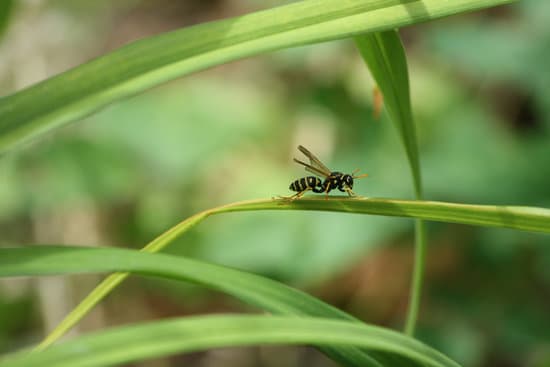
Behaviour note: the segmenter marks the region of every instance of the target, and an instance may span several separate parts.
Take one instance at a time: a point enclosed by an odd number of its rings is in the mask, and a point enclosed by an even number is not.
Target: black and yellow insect
[[[303,177],[292,182],[289,187],[289,189],[298,193],[287,199],[296,199],[300,197],[306,192],[310,190],[316,193],[325,193],[327,197],[329,192],[335,188],[343,192],[347,192],[349,196],[356,196],[352,190],[354,182],[354,179],[366,177],[367,174],[356,176],[355,174],[358,170],[354,171],[351,175],[336,171],[332,171],[325,166],[319,159],[303,146],[299,145],[298,148],[309,160],[310,164],[304,162],[294,158],[294,161],[304,166],[306,170],[324,179],[324,180],[314,176]]]

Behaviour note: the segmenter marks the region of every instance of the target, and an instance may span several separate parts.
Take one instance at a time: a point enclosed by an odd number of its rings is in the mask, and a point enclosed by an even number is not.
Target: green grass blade
[[[356,45],[368,66],[384,98],[384,104],[391,119],[397,127],[401,140],[406,152],[413,181],[414,190],[416,199],[420,200],[423,196],[420,162],[415,127],[412,112],[407,62],[404,48],[398,33],[395,29],[382,32],[360,36],[355,38]],[[420,220],[415,220],[415,258],[413,270],[409,302],[405,326],[405,332],[410,335],[414,334],[420,304],[425,260],[427,249],[427,242],[424,223]]]
[[[206,215],[237,211],[264,210],[306,210],[340,212],[355,214],[365,214],[413,218],[434,221],[493,227],[507,228],[525,231],[550,233],[550,209],[535,207],[464,204],[434,201],[408,200],[373,198],[350,198],[342,196],[333,196],[326,199],[322,197],[309,196],[289,203],[281,200],[255,200],[239,202],[208,210]],[[177,225],[170,232],[172,236],[177,236]]]
[[[396,125],[406,153],[413,178],[413,182],[417,199],[421,199],[422,193],[420,166],[416,135],[411,106],[408,70],[404,49],[398,32],[394,30],[382,32],[355,37],[355,43],[373,76],[384,97],[384,105],[391,119]]]
[[[153,254],[132,250],[112,248],[79,248],[46,246],[19,248],[0,248],[0,277],[31,275],[50,275],[124,271],[118,282],[103,282],[99,288],[110,290],[131,272],[193,282],[231,295],[247,303],[276,314],[303,315],[341,319],[361,323],[348,314],[298,290],[272,280],[241,271],[181,257],[163,254]],[[380,366],[375,359],[364,352],[355,348],[327,348],[324,352],[334,359],[351,366]],[[88,310],[100,300],[93,297],[95,290],[78,306],[82,310]],[[71,326],[79,320],[85,313],[81,313],[70,319]],[[53,342],[55,337],[48,340]],[[63,326],[69,322],[65,320]]]
[[[182,352],[190,352],[206,350],[214,348],[267,344],[310,344],[367,348],[375,351],[404,357],[411,364],[415,363],[435,367],[458,367],[456,363],[435,350],[409,337],[383,328],[327,319],[272,316],[232,316],[220,315],[171,319],[138,325],[127,326],[89,335],[55,346],[48,350],[37,353],[18,353],[0,361],[0,367],[32,367],[36,366],[81,367],[109,366]]]
[[[422,220],[417,219],[415,222],[415,244],[414,259],[409,299],[405,323],[404,330],[407,335],[414,335],[420,307],[421,297],[424,277],[425,263],[427,252],[427,242],[425,224]]]
[[[290,203],[284,203],[278,200],[259,200],[239,202],[214,208],[197,214],[181,222],[158,237],[148,244],[143,250],[147,252],[157,252],[168,246],[171,242],[191,228],[211,215],[235,211],[270,210],[312,210],[406,217],[467,224],[511,228],[528,231],[550,233],[550,209],[504,206],[490,206],[418,201],[379,199],[347,199],[331,197],[327,200],[307,197]],[[117,273],[109,276],[84,299],[38,346],[39,350],[47,347],[56,341],[72,327],[114,288],[129,275],[125,273]]]
[[[14,0],[4,0],[0,2],[0,40],[1,40],[7,27],[8,27],[9,21],[14,9],[15,5],[15,4]]]
[[[351,37],[367,32],[381,31],[455,14],[512,2],[514,0],[456,0],[452,1],[428,0],[419,1],[407,0],[362,0],[352,1],[330,0],[309,0],[229,19],[199,25],[134,42],[111,53],[14,94],[0,99],[0,153],[52,129],[85,116],[115,101],[135,94],[169,80],[219,64],[279,49]]]

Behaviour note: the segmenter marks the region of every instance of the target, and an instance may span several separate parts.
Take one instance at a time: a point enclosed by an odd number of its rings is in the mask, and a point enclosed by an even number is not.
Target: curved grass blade
[[[409,200],[372,198],[350,198],[343,196],[332,196],[327,199],[323,197],[309,196],[290,202],[278,199],[254,200],[238,202],[211,209],[200,214],[207,216],[213,214],[238,211],[263,210],[307,210],[341,212],[353,214],[365,214],[413,218],[433,221],[455,223],[471,225],[507,228],[533,232],[550,233],[550,209],[537,207],[464,204],[436,201]],[[170,230],[170,236],[175,236],[179,234],[177,230],[178,225]],[[187,220],[179,225],[187,225]]]
[[[1,41],[5,31],[8,26],[10,18],[13,12],[15,5],[15,1],[13,0],[3,0],[0,4],[0,39]]]
[[[172,79],[230,61],[279,49],[351,37],[362,33],[386,30],[467,11],[471,11],[514,1],[510,0],[455,0],[451,2],[443,2],[439,0],[362,0],[352,1],[330,0],[309,0],[229,19],[207,23],[137,41],[80,66],[9,96],[0,99],[0,154],[32,138],[69,122],[83,117],[117,100],[128,97]]]
[[[506,206],[493,206],[458,204],[452,203],[380,199],[351,199],[330,197],[329,199],[303,198],[290,203],[277,200],[257,200],[234,203],[206,210],[186,219],[162,234],[144,247],[142,251],[154,253],[160,251],[185,232],[211,215],[235,211],[270,210],[307,210],[330,211],[365,214],[396,216],[475,225],[502,227],[537,232],[550,233],[550,209]],[[117,273],[109,276],[84,299],[40,344],[36,349],[41,350],[52,344],[71,328],[112,290],[127,277],[128,273]]]
[[[408,159],[415,189],[415,195],[417,199],[421,199],[422,193],[421,175],[416,133],[412,113],[408,69],[404,49],[397,30],[390,30],[354,37],[355,43],[373,76],[384,98],[384,105],[391,119],[396,125]]]
[[[272,280],[237,270],[171,255],[146,253],[132,250],[113,248],[88,248],[49,246],[33,246],[21,248],[0,248],[0,277],[32,275],[51,275],[123,271],[193,282],[231,295],[247,303],[276,314],[289,315],[305,315],[341,319],[358,323],[362,323],[348,314],[321,301],[305,293]],[[375,358],[356,348],[324,348],[324,352],[335,360],[350,366],[366,366],[381,367]],[[81,304],[87,304],[85,299]],[[125,278],[129,273],[124,273]]]
[[[89,335],[55,346],[48,350],[37,353],[18,353],[0,362],[0,367],[36,367],[40,366],[75,367],[95,367],[117,365],[154,357],[159,357],[184,352],[202,351],[214,348],[267,344],[311,344],[362,348],[406,358],[410,365],[420,364],[424,366],[441,367],[458,367],[457,363],[433,349],[409,337],[387,329],[348,322],[308,317],[304,318],[273,316],[221,316],[188,317],[122,327]]]
[[[397,127],[401,140],[406,152],[413,180],[414,190],[416,199],[421,200],[423,196],[420,162],[415,127],[412,114],[408,68],[404,48],[398,33],[396,29],[372,34],[364,35],[355,38],[355,42],[384,97],[386,109],[391,119]],[[421,220],[415,220],[415,250],[414,263],[408,308],[405,326],[405,332],[413,336],[418,316],[420,302],[427,245],[425,226]]]

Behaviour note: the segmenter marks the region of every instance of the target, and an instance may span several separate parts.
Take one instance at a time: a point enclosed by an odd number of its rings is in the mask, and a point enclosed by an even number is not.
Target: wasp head
[[[354,181],[352,175],[346,174],[344,175],[343,175],[342,179],[344,186],[348,187],[349,189],[353,189],[353,185]]]

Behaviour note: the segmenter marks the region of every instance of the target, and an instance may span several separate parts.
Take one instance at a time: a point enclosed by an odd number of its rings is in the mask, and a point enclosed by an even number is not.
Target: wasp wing
[[[319,169],[308,164],[295,158],[294,157],[294,161],[306,167],[305,168],[305,169],[310,172],[321,177],[328,177],[330,174],[331,173],[327,174]]]
[[[317,157],[303,146],[299,144],[298,148],[303,154],[309,158],[311,165],[306,165],[306,170],[308,167],[323,173],[322,175],[326,177],[330,176],[331,172],[331,170],[324,165]],[[303,162],[300,162],[296,159],[294,160],[299,162],[300,163],[305,165]]]

